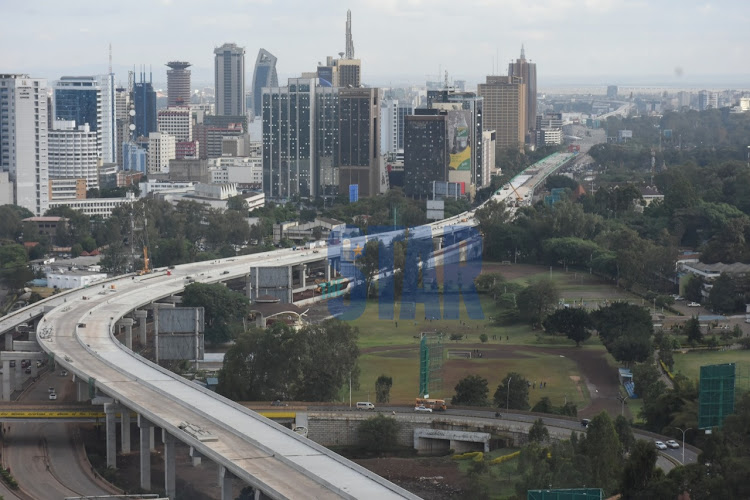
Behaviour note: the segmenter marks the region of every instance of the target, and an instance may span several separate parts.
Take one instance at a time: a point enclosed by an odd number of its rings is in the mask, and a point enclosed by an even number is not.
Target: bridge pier
[[[11,378],[12,374],[10,370],[10,360],[5,360],[2,364],[3,368],[2,383],[2,397],[3,401],[10,401],[11,391]]]
[[[131,419],[130,410],[122,406],[121,411],[121,450],[123,454],[131,452]]]
[[[170,498],[175,498],[176,492],[176,480],[175,441],[175,437],[162,429],[162,437],[164,445],[163,458],[164,456],[164,471],[165,477],[164,481],[165,487],[165,495]]]
[[[146,337],[147,329],[147,318],[148,312],[144,310],[135,310],[134,315],[138,320],[139,332],[139,336],[141,345],[145,346],[147,342],[147,335]]]
[[[245,278],[245,292],[248,299],[252,302],[252,284],[251,275],[246,273]]]
[[[117,446],[116,437],[116,426],[117,424],[116,413],[119,407],[113,403],[106,403],[104,405],[106,428],[106,459],[107,467],[116,468],[116,450]]]
[[[130,318],[121,318],[117,323],[118,333],[121,332],[122,327],[126,328],[125,329],[125,339],[124,344],[128,349],[132,350],[132,328],[134,320]]]
[[[75,382],[76,386],[77,396],[77,402],[84,402],[88,400],[88,384],[82,380],[78,379]]]
[[[140,429],[140,485],[143,490],[151,491],[151,451],[153,443],[153,424],[141,415],[138,415],[138,425]]]
[[[192,464],[194,468],[201,465],[201,460],[203,456],[200,452],[193,447],[191,445],[190,449],[189,454],[192,460]]]
[[[233,480],[235,476],[222,465],[219,465],[219,483],[221,492],[220,497],[221,500],[233,500],[233,494],[232,496],[233,486]],[[258,490],[255,490],[255,498],[258,499]]]

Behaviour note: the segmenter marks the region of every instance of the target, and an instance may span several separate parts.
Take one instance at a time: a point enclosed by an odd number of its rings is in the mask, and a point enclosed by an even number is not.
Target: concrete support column
[[[35,360],[31,360],[31,366],[30,364],[31,371],[31,375],[34,380],[38,375],[38,372],[37,361]]]
[[[158,341],[159,329],[159,321],[158,306],[155,304],[153,304],[153,326],[154,344],[155,360],[158,365],[159,359],[159,345]]]
[[[130,410],[122,406],[121,411],[121,450],[123,454],[131,452],[131,419]]]
[[[292,304],[293,302],[293,265],[292,267],[291,265],[287,267],[288,281],[288,289],[287,291],[288,299],[287,303]]]
[[[189,454],[192,460],[192,464],[194,468],[201,465],[201,460],[203,456],[200,452],[193,447],[191,445],[190,449]]]
[[[11,391],[11,383],[10,376],[11,378],[10,367],[10,362],[6,359],[2,364],[3,368],[2,381],[2,401],[10,401]]]
[[[307,266],[305,264],[301,264],[303,265],[300,265],[300,278],[301,286],[302,288],[306,287],[306,270]]]
[[[148,491],[151,489],[151,466],[150,461],[151,455],[151,445],[153,441],[153,425],[146,419],[139,415],[138,416],[138,425],[140,429],[140,484],[142,489]]]
[[[20,360],[16,360],[16,362],[13,385],[15,390],[21,390],[23,386],[23,373]]]
[[[82,380],[76,380],[77,400],[79,402],[84,402],[88,400],[88,384]]]
[[[219,483],[221,491],[220,498],[222,500],[233,500],[233,494],[232,496],[233,486],[232,482],[234,475],[223,466],[219,464]],[[257,492],[256,497],[257,499]]]
[[[104,404],[106,428],[106,459],[107,467],[116,468],[116,449],[117,445],[116,440],[116,413],[119,407],[111,403]]]
[[[163,455],[164,459],[164,471],[165,477],[164,481],[166,497],[175,498],[176,492],[176,481],[175,440],[174,436],[162,429],[162,437],[164,445],[164,451]]]
[[[5,335],[5,350],[8,351],[12,351],[13,349],[13,333],[12,331],[8,331]]]
[[[130,323],[125,325],[125,344],[128,349],[132,350],[132,323]]]
[[[326,259],[325,270],[325,279],[326,281],[330,281],[331,277],[331,263],[327,260]]]
[[[252,275],[249,274],[245,275],[245,292],[248,299],[252,302],[252,285],[251,276]]]
[[[140,343],[145,346],[147,341],[147,311],[141,310],[137,310],[133,313],[138,320],[139,331],[139,335]]]
[[[155,445],[155,428],[156,427],[152,426],[149,431],[149,449],[150,451],[154,451],[156,450]]]

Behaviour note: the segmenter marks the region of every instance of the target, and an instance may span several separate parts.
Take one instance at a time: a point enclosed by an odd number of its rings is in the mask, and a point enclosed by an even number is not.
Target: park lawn
[[[700,351],[689,351],[685,353],[675,351],[673,356],[674,360],[674,374],[680,373],[694,381],[698,381],[700,374],[700,366],[729,363],[736,363],[738,370],[737,374],[738,380],[738,385],[744,384],[746,390],[748,382],[747,378],[750,374],[750,350],[737,350],[713,351],[704,350]]]
[[[491,402],[498,385],[508,372],[514,371],[522,374],[531,382],[537,383],[537,388],[529,388],[529,403],[531,407],[544,396],[548,396],[554,405],[561,406],[566,400],[576,403],[580,409],[589,403],[589,396],[584,383],[570,378],[579,376],[576,363],[568,358],[557,355],[520,350],[514,353],[512,357],[460,359],[453,358],[444,360],[442,388],[433,388],[430,392],[431,397],[449,399],[454,395],[454,389],[459,380],[471,374],[480,375],[488,380],[489,398]],[[375,380],[383,373],[393,378],[390,402],[394,404],[411,404],[419,392],[419,369],[418,346],[411,349],[402,349],[374,352],[359,357],[360,375],[360,389],[353,391],[352,399],[359,401],[374,397]],[[539,390],[538,385],[542,380],[547,382],[546,388]]]

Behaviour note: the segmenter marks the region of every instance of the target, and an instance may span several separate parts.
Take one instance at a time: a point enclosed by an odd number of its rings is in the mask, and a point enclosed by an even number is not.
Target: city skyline
[[[352,9],[352,30],[359,58],[363,59],[363,82],[371,86],[416,83],[444,78],[437,71],[448,71],[451,78],[463,79],[475,84],[489,74],[507,75],[507,66],[525,44],[528,59],[540,65],[539,87],[560,84],[659,84],[675,86],[690,86],[713,81],[743,85],[742,52],[750,37],[744,28],[750,9],[733,7],[731,17],[721,5],[694,1],[668,1],[638,9],[624,0],[586,0],[543,5],[472,0],[458,13],[448,2],[433,3],[429,10],[423,0],[330,2],[324,7],[294,0],[279,2],[252,0],[237,5],[224,2],[201,13],[206,4],[184,0],[178,9],[172,0],[164,0],[155,4],[101,5],[94,11],[81,2],[45,5],[43,9],[27,5],[4,5],[5,28],[0,35],[0,43],[17,49],[0,53],[0,69],[54,80],[65,74],[106,74],[108,46],[112,42],[116,82],[127,81],[126,71],[142,64],[154,68],[154,82],[166,82],[165,62],[177,59],[192,61],[194,84],[212,83],[213,49],[228,41],[244,47],[253,55],[262,46],[278,57],[279,81],[314,69],[320,60],[345,50],[346,9]],[[12,43],[24,38],[22,45]]]

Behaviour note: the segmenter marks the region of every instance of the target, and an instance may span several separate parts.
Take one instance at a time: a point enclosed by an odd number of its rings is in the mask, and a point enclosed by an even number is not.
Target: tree
[[[701,277],[695,275],[691,275],[689,279],[685,285],[684,291],[686,299],[691,301],[698,302],[702,301],[702,295],[703,281]]]
[[[643,307],[622,302],[617,302],[606,307],[601,308],[591,313],[592,324],[598,331],[601,339],[608,351],[619,361],[627,363],[642,362],[650,356],[652,348],[651,339],[653,332],[653,325],[649,311]]]
[[[688,342],[693,343],[700,343],[703,338],[698,318],[696,316],[692,316],[685,324],[685,333],[686,333]]]
[[[542,413],[554,413],[554,408],[548,396],[543,396],[532,408],[531,412]]]
[[[586,439],[583,443],[583,449],[590,462],[592,482],[609,493],[615,491],[618,484],[622,458],[622,448],[613,423],[608,414],[603,411],[592,419],[587,427]]]
[[[22,245],[16,244],[8,244],[4,245],[0,245],[0,279],[7,282],[10,287],[15,288],[20,288],[26,282],[34,277],[28,266],[28,257],[25,249]]]
[[[591,326],[591,321],[589,315],[584,308],[565,308],[559,309],[545,319],[543,324],[544,328],[552,333],[558,332],[565,334],[570,339],[576,342],[576,346],[580,346],[580,343],[586,340],[591,336],[591,332],[587,329]]]
[[[734,279],[726,273],[723,273],[713,281],[713,286],[709,292],[708,301],[712,309],[716,312],[724,314],[735,313],[738,309],[738,305],[744,306],[743,296],[737,293],[737,286]]]
[[[355,264],[364,277],[367,293],[366,297],[369,297],[370,287],[375,277],[380,270],[379,257],[380,252],[385,250],[383,243],[378,240],[369,240],[363,249],[351,249],[355,254]]]
[[[450,402],[454,405],[477,406],[489,406],[489,401],[488,396],[489,392],[487,379],[477,375],[469,375],[459,381],[455,387],[456,394]]]
[[[234,337],[234,330],[241,326],[243,319],[247,316],[249,303],[246,295],[230,290],[221,284],[210,284],[194,283],[187,286],[184,291],[182,305],[186,307],[204,307],[205,321],[205,338],[206,342],[214,344],[226,342]]]
[[[636,441],[629,422],[624,416],[620,415],[615,418],[614,424],[618,437],[624,451],[626,452],[630,451]]]
[[[361,423],[358,428],[359,443],[366,449],[377,453],[381,453],[394,448],[397,443],[399,424],[395,418],[387,417],[381,413],[376,416],[371,417]]]
[[[244,215],[247,215],[248,211],[248,205],[245,199],[242,195],[236,195],[227,199],[227,210],[231,210],[240,212]]]
[[[529,431],[528,436],[528,440],[531,442],[543,442],[549,439],[549,432],[544,423],[542,418],[538,418],[533,424]]]
[[[509,372],[498,386],[493,396],[493,400],[496,407],[503,408],[515,409],[527,411],[529,407],[528,398],[530,382],[520,374],[516,372]]]
[[[390,391],[393,384],[393,378],[384,374],[379,376],[375,383],[376,403],[381,404],[388,403],[390,398]]]
[[[655,468],[657,457],[657,451],[651,440],[638,440],[634,445],[632,451],[626,461],[623,469],[621,485],[622,498],[626,500],[634,500],[644,498],[652,480],[656,477]]]
[[[128,268],[128,260],[125,254],[125,249],[120,241],[116,241],[107,246],[103,251],[100,263],[102,270],[108,273],[116,275],[122,274],[126,272]]]
[[[521,318],[529,322],[534,326],[539,326],[546,315],[559,300],[559,293],[555,284],[549,278],[543,278],[528,286],[518,294],[516,302]]]
[[[488,342],[489,339],[486,333],[481,333],[479,337],[481,342],[484,343]]]

